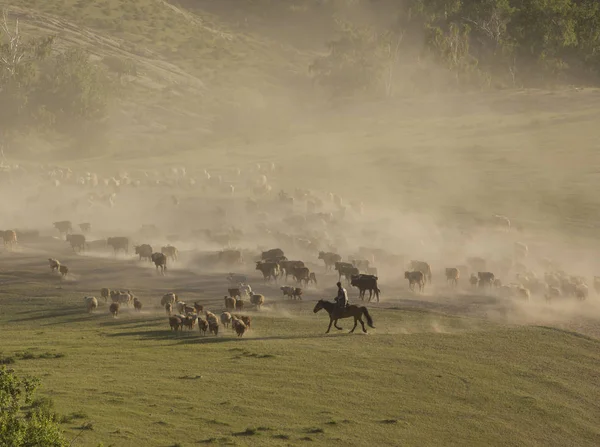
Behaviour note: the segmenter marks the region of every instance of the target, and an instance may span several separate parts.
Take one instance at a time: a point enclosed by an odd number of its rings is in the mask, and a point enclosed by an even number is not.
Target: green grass
[[[137,292],[144,300],[146,313],[141,315],[126,311],[112,320],[103,302],[97,314],[87,315],[82,304],[84,284],[64,285],[59,291],[43,278],[37,281],[15,281],[1,296],[0,338],[2,342],[2,358],[13,357],[12,369],[42,378],[41,395],[52,398],[70,438],[78,437],[74,445],[154,446],[191,445],[295,445],[309,442],[313,445],[404,445],[593,446],[600,441],[597,377],[600,360],[600,341],[551,328],[499,326],[486,321],[407,310],[371,309],[376,327],[369,335],[339,333],[324,335],[327,317],[312,313],[311,303],[282,312],[252,312],[253,330],[240,340],[225,328],[218,338],[191,333],[172,334],[161,311],[150,309],[158,294],[150,289]],[[205,303],[220,312],[219,305],[210,300]]]

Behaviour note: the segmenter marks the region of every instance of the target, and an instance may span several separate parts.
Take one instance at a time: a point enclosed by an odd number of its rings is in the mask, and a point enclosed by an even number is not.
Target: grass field
[[[177,268],[166,278],[155,277],[152,268],[134,261],[85,256],[69,257],[59,240],[25,246],[20,253],[6,254],[3,262],[0,327],[3,359],[12,358],[17,371],[42,378],[42,395],[52,398],[74,445],[154,446],[195,445],[295,445],[308,442],[312,445],[597,445],[600,441],[598,395],[599,340],[578,333],[544,326],[513,326],[469,315],[467,310],[444,311],[443,303],[461,301],[443,294],[415,301],[405,289],[387,296],[382,303],[369,305],[376,327],[367,335],[346,333],[350,322],[343,322],[344,332],[324,335],[328,320],[324,314],[313,314],[314,298],[333,295],[331,288],[309,292],[303,303],[284,301],[273,286],[254,286],[267,295],[268,305],[261,311],[246,311],[253,319],[251,331],[240,340],[224,327],[218,337],[202,336],[197,332],[172,334],[158,302],[165,290],[175,289],[187,302],[197,300],[216,312],[222,310],[223,274],[201,272],[183,257],[184,268]],[[87,315],[81,298],[126,277],[129,282],[116,286],[131,288],[145,303],[141,313],[126,310],[113,320],[103,302],[96,314]],[[51,274],[45,260],[49,252],[60,254],[64,262],[78,269],[71,280],[63,281]],[[486,297],[469,296],[469,300],[485,307]]]
[[[319,289],[308,289],[302,302],[285,301],[276,287],[263,284],[250,263],[245,267],[255,290],[265,293],[267,304],[262,311],[248,309],[253,328],[241,339],[222,327],[219,337],[170,332],[165,312],[157,306],[162,295],[174,289],[186,302],[198,301],[215,312],[222,312],[226,270],[215,269],[188,245],[167,277],[157,277],[150,265],[104,254],[74,255],[65,243],[48,235],[36,242],[22,242],[16,252],[0,252],[0,361],[21,372],[42,378],[41,396],[51,398],[73,446],[149,446],[166,447],[202,445],[487,446],[600,446],[598,377],[600,369],[599,297],[593,292],[587,302],[551,306],[536,296],[529,305],[467,290],[449,291],[436,271],[436,283],[424,296],[408,292],[400,267],[381,273],[382,302],[367,304],[377,328],[349,335],[350,321],[343,321],[343,331],[324,335],[329,320],[324,313],[312,313],[316,299],[333,297],[336,278],[313,259],[304,258],[319,275]],[[591,277],[600,271],[597,259],[600,211],[599,90],[593,89],[524,90],[466,94],[408,93],[398,98],[359,103],[328,103],[311,85],[305,70],[331,35],[328,16],[318,23],[306,12],[280,10],[275,24],[258,2],[72,1],[0,0],[0,6],[9,6],[27,33],[59,33],[58,47],[82,46],[99,59],[112,56],[133,59],[139,75],[114,102],[109,119],[110,141],[105,151],[74,158],[56,143],[29,134],[7,160],[35,171],[38,162],[50,162],[111,176],[123,169],[135,173],[177,165],[199,173],[205,168],[231,182],[231,168],[240,167],[247,179],[256,162],[274,161],[279,169],[268,176],[275,193],[297,187],[340,194],[345,201],[364,200],[370,215],[331,228],[326,240],[347,236],[344,256],[362,245],[380,246],[402,255],[428,258],[438,270],[462,256],[479,255],[499,259],[517,239],[529,243],[534,261],[546,256],[558,258],[569,272]],[[83,190],[68,186],[63,191],[28,185],[15,192],[3,178],[0,191],[5,208],[0,228],[37,228],[44,232],[53,220],[91,221],[102,235],[131,234],[143,223],[156,222],[168,234],[204,228],[224,229],[211,210],[223,197],[185,202],[186,191],[163,189],[121,190],[114,209],[80,207]],[[447,240],[446,225],[496,213],[509,215],[516,229],[505,239],[475,232],[470,239]],[[101,287],[132,289],[145,305],[141,313],[126,309],[114,320],[103,301],[95,314],[86,314],[82,297],[99,294]],[[245,248],[257,249],[255,222],[243,214],[231,223],[246,231]],[[48,269],[47,257],[57,257],[71,268],[72,276],[63,282]],[[163,212],[170,193],[182,195],[182,206]],[[269,216],[279,231],[293,232],[281,223],[284,213]],[[302,42],[303,20],[315,25],[309,40]],[[358,231],[370,225],[376,230],[372,240]],[[239,202],[232,209],[252,192],[238,184]],[[358,302],[354,288],[349,299]]]

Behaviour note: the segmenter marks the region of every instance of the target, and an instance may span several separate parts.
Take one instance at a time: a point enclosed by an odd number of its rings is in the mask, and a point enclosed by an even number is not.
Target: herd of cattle
[[[439,237],[435,241],[426,230],[415,236],[405,229],[398,229],[394,214],[367,212],[361,200],[346,201],[336,194],[297,188],[290,191],[273,191],[280,170],[271,162],[242,170],[235,167],[219,176],[207,171],[174,167],[162,172],[120,173],[108,176],[56,167],[43,167],[39,192],[23,198],[33,211],[60,196],[61,208],[52,211],[52,216],[79,216],[81,224],[59,219],[52,226],[77,254],[109,250],[116,256],[124,254],[155,265],[158,275],[168,275],[167,267],[179,261],[181,243],[214,250],[214,267],[226,271],[238,270],[260,272],[265,284],[277,285],[284,297],[302,301],[308,287],[322,287],[330,273],[357,290],[360,300],[381,300],[380,278],[405,280],[411,293],[422,293],[438,278],[444,278],[450,288],[463,287],[508,298],[525,299],[538,295],[548,300],[576,298],[582,300],[590,295],[586,278],[563,271],[555,262],[532,256],[526,243],[514,242],[515,233],[509,219],[498,214],[460,228],[439,228]],[[192,329],[197,325],[202,333],[218,333],[218,325],[230,325],[241,337],[250,326],[250,318],[241,313],[250,308],[260,309],[266,297],[251,290],[246,274],[228,275],[228,291],[222,312],[212,313],[197,303],[188,306],[174,294],[166,294],[161,305],[169,315],[169,325],[172,330]],[[140,311],[143,303],[128,290],[102,290],[100,296],[108,303],[111,314],[116,317],[124,304]],[[472,236],[481,232],[503,239],[503,253],[480,249],[481,257],[466,256],[468,251],[459,249],[468,244]],[[141,227],[135,234],[119,225],[119,234],[101,238],[91,222],[128,223],[136,213],[127,213],[132,206],[143,215]],[[19,230],[16,223],[12,229],[1,232],[6,251],[13,251],[21,241],[36,240],[36,230]],[[12,186],[39,178],[20,167],[7,173],[0,170],[0,181],[8,179]],[[50,268],[66,278],[70,273],[68,266],[50,257]],[[453,241],[451,256],[440,255],[434,246]],[[91,312],[98,307],[98,300],[91,296],[84,299]],[[593,286],[600,295],[600,277],[593,277]],[[399,252],[415,253],[409,262]],[[156,194],[163,195],[157,203],[148,204]],[[447,263],[439,259],[462,260]],[[29,213],[21,222],[30,222]],[[48,185],[61,191],[59,195]],[[355,241],[370,241],[366,245]]]

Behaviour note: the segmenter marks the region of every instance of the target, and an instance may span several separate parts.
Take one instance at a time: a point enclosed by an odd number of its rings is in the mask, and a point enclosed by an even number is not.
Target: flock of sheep
[[[308,287],[319,287],[318,278],[335,271],[338,279],[357,289],[359,298],[380,301],[380,277],[388,280],[405,279],[411,292],[423,292],[434,277],[444,277],[451,288],[455,288],[466,279],[468,286],[509,298],[529,299],[534,294],[551,301],[561,298],[588,298],[588,286],[585,278],[567,273],[550,260],[535,259],[545,270],[535,272],[527,244],[514,241],[514,229],[506,216],[494,215],[461,232],[450,226],[439,229],[438,241],[456,240],[455,247],[465,246],[470,234],[486,232],[509,241],[510,252],[478,257],[456,250],[453,260],[463,260],[445,267],[437,256],[431,263],[423,260],[405,261],[404,253],[416,253],[426,259],[435,239],[398,230],[392,216],[369,212],[360,200],[346,201],[336,194],[297,188],[275,192],[274,186],[281,171],[272,161],[243,169],[235,168],[216,174],[203,169],[174,167],[161,171],[120,172],[110,176],[87,172],[75,172],[68,168],[42,166],[37,174],[18,166],[3,171],[0,179],[15,185],[37,179],[39,188],[23,199],[32,207],[45,205],[49,186],[59,190],[62,203],[54,212],[55,217],[70,215],[81,220],[77,227],[69,220],[58,220],[52,225],[77,254],[109,250],[116,256],[136,256],[140,262],[153,262],[159,275],[168,275],[167,266],[177,262],[182,254],[174,244],[195,245],[194,251],[212,253],[211,267],[225,271],[240,270],[260,272],[265,284],[276,284],[285,298],[302,300]],[[259,310],[265,301],[264,295],[252,292],[245,274],[231,274],[223,312],[212,313],[196,302],[190,307],[171,292],[162,298],[161,305],[169,315],[169,327],[174,331],[198,327],[201,333],[217,334],[219,325],[230,326],[240,337],[250,328],[250,317],[241,314],[249,305]],[[123,218],[133,205],[151,217],[150,223],[142,223],[138,230],[126,229],[119,235],[99,234],[90,222],[128,222]],[[108,310],[115,317],[124,304],[140,312],[143,303],[128,290],[101,290],[101,298],[112,300]],[[21,240],[36,240],[37,231],[19,229],[2,231],[5,248],[12,251]],[[66,278],[70,269],[55,258],[48,258],[50,268]],[[84,298],[86,307],[91,312],[98,308],[98,300],[90,295]],[[600,278],[594,277],[594,287],[600,294]],[[156,206],[147,205],[151,197],[159,197]],[[286,283],[291,279],[297,283],[293,286]],[[323,269],[317,272],[320,261]],[[165,216],[163,223],[157,217]]]

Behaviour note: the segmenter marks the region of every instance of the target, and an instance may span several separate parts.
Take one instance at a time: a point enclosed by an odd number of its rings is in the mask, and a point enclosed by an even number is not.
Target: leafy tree
[[[339,38],[329,42],[328,47],[329,51],[327,55],[317,58],[309,68],[316,82],[331,89],[334,95],[338,95],[363,91],[384,91],[389,95],[392,91],[391,80],[394,66],[397,62],[403,35],[390,32],[378,33],[366,26],[360,26],[341,20],[336,20]]]
[[[33,395],[40,381],[32,378],[19,378],[14,371],[3,366],[0,370],[0,445],[15,447],[31,447],[35,446],[54,447],[64,447],[68,446],[56,417],[45,405],[34,405]]]
[[[56,37],[52,36],[25,39],[20,32],[18,19],[13,26],[9,25],[5,11],[0,26],[0,104],[0,145],[10,140],[13,134],[43,127],[58,131],[71,136],[76,136],[80,129],[102,128],[102,123],[108,112],[108,102],[113,92],[113,83],[106,70],[102,65],[92,62],[86,51],[78,48],[72,48],[62,52],[55,52],[53,46]],[[128,60],[119,65],[117,75],[121,78],[123,74],[136,75],[135,68]]]

